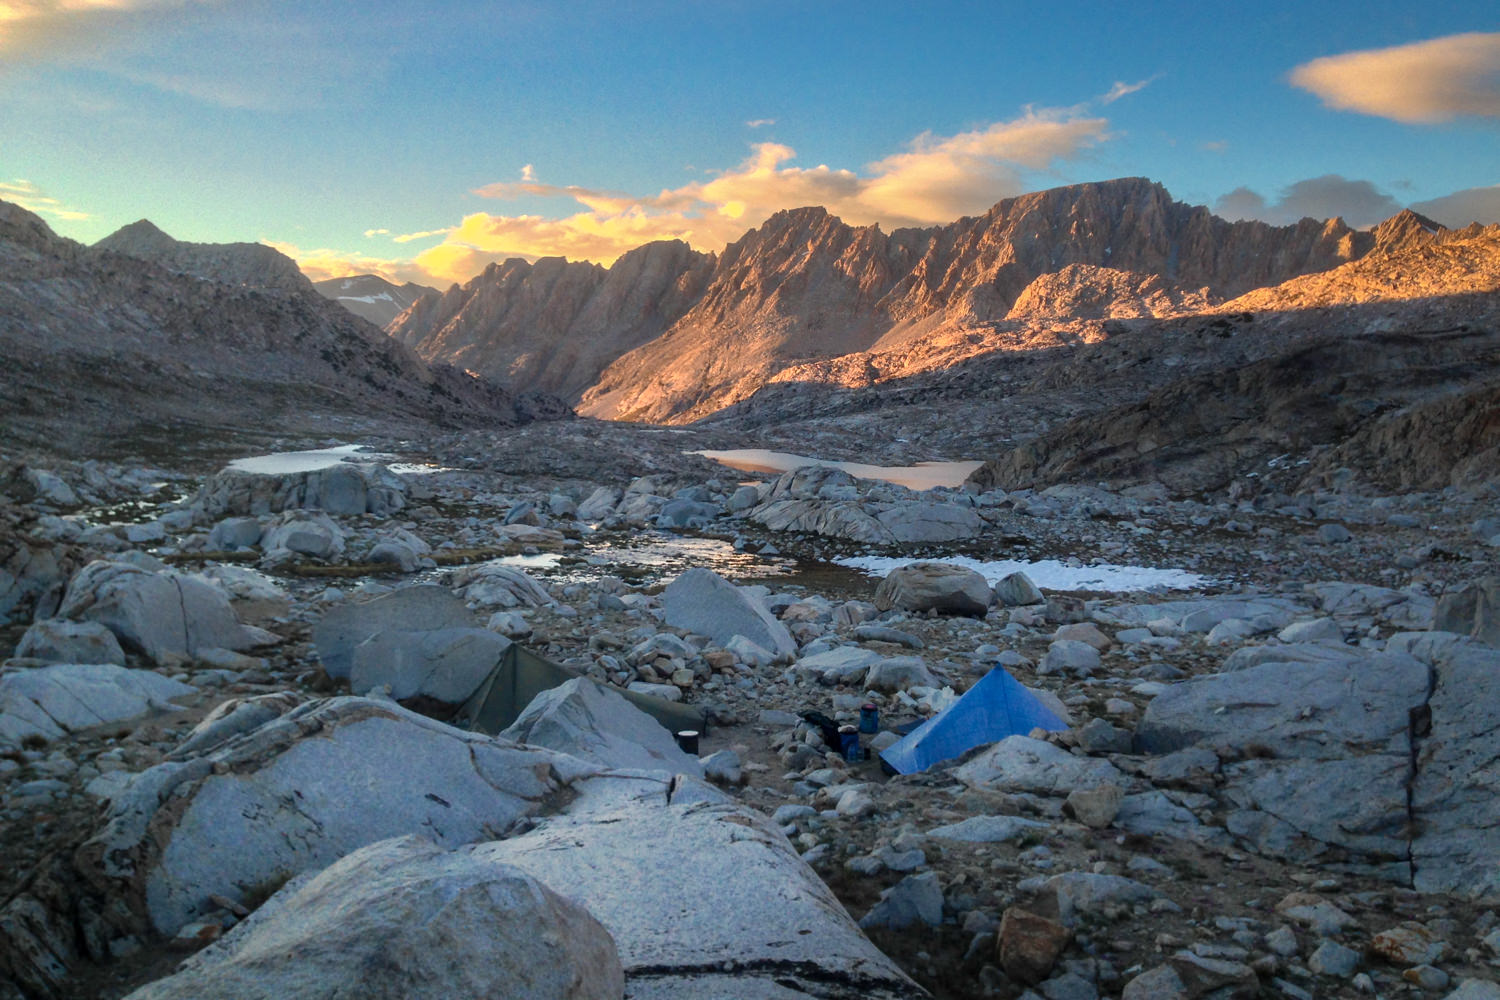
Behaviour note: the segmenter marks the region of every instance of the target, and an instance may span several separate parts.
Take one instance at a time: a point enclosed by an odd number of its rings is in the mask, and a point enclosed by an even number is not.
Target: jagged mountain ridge
[[[648,325],[593,309],[587,328],[571,320],[630,255],[608,270],[556,260],[499,264],[465,285],[418,304],[391,325],[391,332],[428,359],[444,359],[495,376],[523,377],[581,402],[581,411],[594,416],[674,422],[690,420],[745,398],[790,366],[920,342],[938,332],[1029,324],[1080,306],[1101,316],[1173,314],[1357,259],[1376,247],[1375,234],[1354,231],[1338,220],[1274,227],[1258,222],[1225,222],[1204,209],[1175,202],[1161,184],[1132,178],[1054,189],[1002,201],[985,214],[932,228],[895,230],[850,226],[818,207],[779,212],[714,258],[682,249],[679,283],[658,272],[646,292],[655,306]],[[576,353],[564,386],[538,357],[557,351]],[[587,340],[587,348],[554,343],[558,338]],[[662,254],[648,245],[632,253]],[[595,375],[587,363],[603,359]]]
[[[576,400],[594,382],[598,373],[618,356],[663,334],[701,294],[716,258],[694,251],[680,241],[657,241],[628,252],[607,269],[591,263],[544,258],[532,264],[516,258],[492,265],[462,286],[454,285],[443,293],[424,296],[388,326],[390,334],[428,360],[456,365],[516,386],[534,387]]]
[[[337,302],[356,315],[383,329],[425,294],[435,293],[435,289],[412,282],[397,285],[380,276],[371,273],[314,281],[313,288],[327,298]]]
[[[567,409],[554,399],[518,400],[492,383],[424,363],[373,326],[312,291],[307,281],[294,290],[199,277],[112,249],[83,246],[55,235],[37,215],[0,201],[0,348],[8,363],[0,388],[8,433],[47,441],[49,447],[97,447],[98,441],[128,438],[134,428],[178,426],[250,428],[259,431],[319,425],[318,421],[384,417],[451,424],[514,425],[534,415],[563,415]]]

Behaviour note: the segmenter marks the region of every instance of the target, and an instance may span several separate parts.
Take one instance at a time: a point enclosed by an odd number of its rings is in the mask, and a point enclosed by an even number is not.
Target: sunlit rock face
[[[654,242],[625,255],[609,269],[553,258],[495,264],[466,284],[424,297],[389,327],[393,335],[425,357],[561,394],[595,417],[678,421],[703,415],[748,396],[782,370],[800,363],[900,348],[939,331],[1060,316],[1129,317],[1175,315],[1290,277],[1333,267],[1367,253],[1376,240],[1335,220],[1275,228],[1258,222],[1230,223],[1172,199],[1165,189],[1142,178],[1060,188],[1002,201],[984,215],[933,228],[895,230],[849,226],[820,207],[780,212],[716,256],[696,253],[680,242]],[[823,380],[846,384],[863,376],[864,366],[821,373]]]

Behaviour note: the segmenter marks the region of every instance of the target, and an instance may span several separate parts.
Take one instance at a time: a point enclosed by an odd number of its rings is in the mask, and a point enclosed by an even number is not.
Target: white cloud
[[[1500,33],[1467,33],[1382,49],[1367,50],[1320,58],[1295,68],[1290,75],[1290,83],[1318,95],[1328,107],[1383,117],[1406,123],[1439,123],[1463,116],[1500,117]]]
[[[0,181],[0,200],[10,201],[34,213],[65,221],[83,221],[93,218],[89,213],[70,207],[58,199],[48,196],[35,183],[22,179],[16,179],[8,182]]]
[[[772,118],[761,118],[749,120],[745,123],[747,127],[754,129],[771,126],[776,124],[776,119]]]
[[[372,238],[376,236],[389,234],[390,230],[386,228],[372,228],[364,231],[363,235],[367,238]]]
[[[1437,198],[1414,203],[1410,206],[1413,210],[1451,228],[1461,228],[1473,222],[1489,225],[1500,223],[1500,185],[1465,189]]]
[[[1350,180],[1334,173],[1295,182],[1283,190],[1273,203],[1249,188],[1241,187],[1220,198],[1214,205],[1215,213],[1228,220],[1257,219],[1278,225],[1293,224],[1306,216],[1320,220],[1341,216],[1351,227],[1360,228],[1371,226],[1399,212],[1402,205],[1368,180]]]

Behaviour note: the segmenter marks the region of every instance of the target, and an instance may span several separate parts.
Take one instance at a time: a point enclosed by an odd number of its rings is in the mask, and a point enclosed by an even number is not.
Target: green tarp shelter
[[[509,727],[538,694],[562,684],[583,674],[551,661],[512,642],[493,671],[461,707],[451,722],[477,732],[494,736]],[[685,729],[706,733],[706,720],[701,710],[696,707],[634,692],[618,691],[631,703],[654,718],[674,734]]]

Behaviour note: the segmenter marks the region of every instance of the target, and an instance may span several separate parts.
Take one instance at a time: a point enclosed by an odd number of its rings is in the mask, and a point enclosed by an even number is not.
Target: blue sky
[[[1162,182],[1180,200],[1276,222],[1338,213],[1363,226],[1412,204],[1447,222],[1500,220],[1500,15],[1487,3],[1086,4],[810,2],[284,3],[265,0],[0,0],[0,196],[37,210],[58,232],[89,243],[142,216],[183,240],[273,242],[316,276],[367,269],[441,285],[505,257],[556,254],[605,261],[648,239],[677,237],[714,251],[778,209],[818,202],[856,224],[926,225],[981,211],[1000,198],[1061,184],[1140,174]]]

